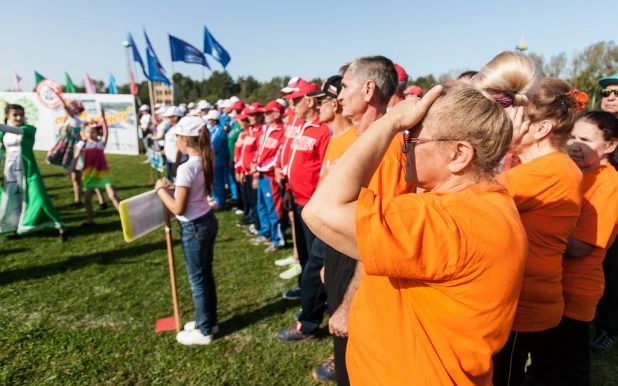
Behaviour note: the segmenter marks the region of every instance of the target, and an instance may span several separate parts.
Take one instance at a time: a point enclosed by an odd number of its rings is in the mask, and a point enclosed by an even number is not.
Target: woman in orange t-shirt
[[[583,173],[583,199],[581,213],[575,229],[569,238],[563,261],[563,273],[562,282],[565,307],[561,322],[555,329],[554,341],[550,348],[542,352],[533,352],[534,360],[528,370],[531,378],[544,384],[575,385],[581,386],[590,385],[589,323],[594,319],[596,306],[603,294],[605,281],[602,265],[607,249],[614,241],[618,232],[618,173],[612,164],[614,152],[618,143],[618,120],[613,114],[598,111],[585,114],[575,124],[569,144],[569,155]]]
[[[568,238],[575,228],[581,207],[582,173],[574,162],[560,150],[565,149],[575,121],[577,105],[570,94],[570,86],[567,82],[554,78],[544,78],[540,90],[525,109],[525,120],[522,125],[515,124],[517,130],[512,148],[523,163],[500,174],[497,179],[504,185],[515,201],[528,237],[529,249],[522,288],[511,334],[506,345],[494,358],[494,372],[493,381],[495,385],[521,385],[525,375],[525,366],[529,352],[542,349],[550,344],[551,329],[558,325],[562,317],[564,306],[562,291],[562,257],[566,249]]]
[[[351,385],[491,385],[492,357],[506,341],[515,312],[527,250],[527,240],[515,204],[504,188],[493,180],[493,170],[505,155],[512,138],[512,123],[504,108],[486,92],[466,84],[456,84],[450,87],[435,86],[422,100],[409,99],[401,102],[368,129],[339,160],[338,165],[320,185],[303,212],[307,225],[324,241],[351,257],[362,261],[367,275],[388,278],[390,286],[375,286],[373,281],[362,281],[353,301],[348,323],[349,338],[346,360]],[[423,188],[427,192],[384,199],[368,188],[375,171],[393,140],[403,129],[411,129],[405,135],[402,150],[407,155],[405,180],[410,184]]]

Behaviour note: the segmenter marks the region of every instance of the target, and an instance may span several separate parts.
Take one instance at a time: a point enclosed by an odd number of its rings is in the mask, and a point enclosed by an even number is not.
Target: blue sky
[[[412,77],[433,73],[437,75],[453,69],[477,69],[501,51],[513,49],[523,34],[532,51],[549,57],[564,51],[569,55],[593,43],[613,39],[610,19],[597,19],[598,14],[616,9],[615,2],[596,0],[593,8],[584,1],[538,1],[522,0],[518,2],[479,1],[441,1],[387,0],[378,1],[352,0],[196,1],[174,0],[131,1],[109,0],[104,2],[76,1],[22,0],[2,4],[0,78],[0,91],[13,87],[12,74],[13,69],[23,78],[22,89],[30,91],[34,83],[33,70],[64,84],[64,71],[68,71],[76,84],[82,84],[85,71],[93,78],[106,80],[112,72],[120,84],[128,80],[125,52],[121,44],[127,32],[131,32],[143,56],[145,47],[142,28],[146,28],[158,56],[168,73],[172,70],[167,33],[185,40],[201,49],[203,44],[203,25],[207,25],[210,31],[231,54],[232,59],[227,69],[233,77],[252,75],[262,81],[277,75],[283,75],[324,78],[336,73],[341,64],[359,55],[382,54],[402,65]],[[202,77],[201,66],[175,62],[174,70],[197,79]],[[209,57],[211,68],[220,70],[221,66]]]

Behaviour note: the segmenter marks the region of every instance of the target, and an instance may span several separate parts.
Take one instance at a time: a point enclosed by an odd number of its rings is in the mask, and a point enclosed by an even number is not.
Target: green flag
[[[35,88],[36,86],[41,81],[46,79],[46,78],[37,72],[35,70]]]
[[[72,81],[67,72],[65,72],[66,83],[65,90],[66,93],[77,93],[77,91],[75,86]]]

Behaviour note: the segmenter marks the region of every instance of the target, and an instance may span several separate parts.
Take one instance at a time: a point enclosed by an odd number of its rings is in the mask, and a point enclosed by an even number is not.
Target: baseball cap
[[[396,72],[397,72],[398,82],[407,82],[408,80],[408,75],[405,70],[404,68],[397,64],[394,64]]]
[[[261,113],[264,113],[264,105],[258,102],[255,102],[245,109],[247,110],[246,114],[249,115]]]
[[[176,116],[181,117],[185,114],[181,111],[181,109],[175,106],[171,106],[166,109],[166,110],[162,115],[162,117],[169,117]]]
[[[181,106],[180,104],[178,108],[182,113],[181,117],[182,116],[186,115],[187,111],[187,109],[186,105],[181,104]]]
[[[243,120],[247,120],[248,119],[248,115],[244,113],[244,111],[239,114],[235,116],[235,120],[239,121]]]
[[[219,120],[220,118],[220,113],[216,110],[211,110],[202,118],[205,120]]]
[[[287,102],[283,99],[281,98],[279,98],[275,100],[285,108],[289,106],[288,105]]]
[[[611,76],[602,78],[598,80],[599,85],[603,88],[605,88],[610,85],[614,84],[618,84],[618,73]]]
[[[289,80],[287,85],[279,91],[284,94],[288,94],[294,91],[299,85],[303,83],[307,83],[303,78],[299,77],[294,77]]]
[[[188,103],[187,107],[188,109],[192,109],[197,105],[193,102],[190,102],[191,103]]]
[[[157,103],[154,105],[155,109],[156,109],[160,108],[162,104],[161,103]]]
[[[243,110],[245,107],[244,103],[241,101],[239,100],[235,102],[229,107],[233,110]]]
[[[292,107],[287,107],[283,115],[284,116],[289,116],[294,114],[294,111]]]
[[[240,101],[240,100],[241,99],[236,96],[232,96],[229,100],[233,103]]]
[[[288,94],[284,96],[283,95],[283,99],[289,100],[290,99],[294,99],[305,96],[308,94],[318,90],[320,89],[314,83],[310,82],[305,82],[301,84],[300,85],[300,81],[295,88],[295,90]]]
[[[155,112],[155,114],[164,114],[168,107],[165,103],[161,103],[163,104],[158,104],[159,106]]]
[[[282,114],[285,112],[285,108],[280,103],[275,100],[271,101],[264,107],[264,112],[278,111],[281,115]]]
[[[422,97],[423,95],[423,91],[421,87],[416,85],[412,85],[408,87],[403,91],[404,96],[405,95],[408,95],[413,94],[419,97]]]
[[[193,137],[199,136],[201,132],[201,129],[205,126],[205,122],[202,118],[194,116],[187,116],[180,119],[176,126],[172,130],[173,134],[184,136]]]
[[[337,98],[339,93],[341,89],[342,76],[338,75],[335,75],[330,77],[322,83],[321,87],[317,90],[309,93],[305,96],[310,97],[322,97],[327,96],[333,98]]]
[[[220,106],[222,104],[223,100],[221,99],[219,99],[215,104],[216,106]]]
[[[201,111],[200,109],[196,108],[193,109],[187,114],[193,116],[198,116],[200,111]]]
[[[221,105],[222,108],[227,108],[231,107],[233,103],[230,99],[227,99],[223,101]]]
[[[212,108],[212,107],[209,102],[205,101],[206,100],[202,100],[198,102],[197,107],[200,110],[204,110]]]
[[[140,105],[139,111],[150,111],[150,106],[146,104],[145,104],[141,106]]]

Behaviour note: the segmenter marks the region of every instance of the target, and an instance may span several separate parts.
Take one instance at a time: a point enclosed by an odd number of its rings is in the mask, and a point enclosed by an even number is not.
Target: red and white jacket
[[[276,165],[276,161],[283,145],[285,132],[283,123],[279,122],[278,124],[268,126],[262,133],[258,140],[259,147],[254,160],[255,168],[262,175],[270,177],[274,177],[274,170]]]
[[[262,133],[265,125],[260,125],[256,126],[251,126],[240,134],[235,146],[235,172],[247,175],[251,175],[251,167],[254,161],[256,153],[258,150],[258,140]]]
[[[295,115],[290,118],[289,123],[285,127],[284,139],[281,150],[276,160],[276,168],[282,169],[282,175],[287,177],[287,170],[290,158],[292,151],[291,146],[294,139],[299,133],[301,129],[305,122],[300,118]]]
[[[305,206],[317,188],[323,159],[331,136],[330,128],[324,123],[321,122],[318,116],[311,122],[306,122],[301,128],[300,132],[291,142],[290,148],[291,152],[289,162],[287,169],[288,185],[294,196],[296,203],[301,206]]]

